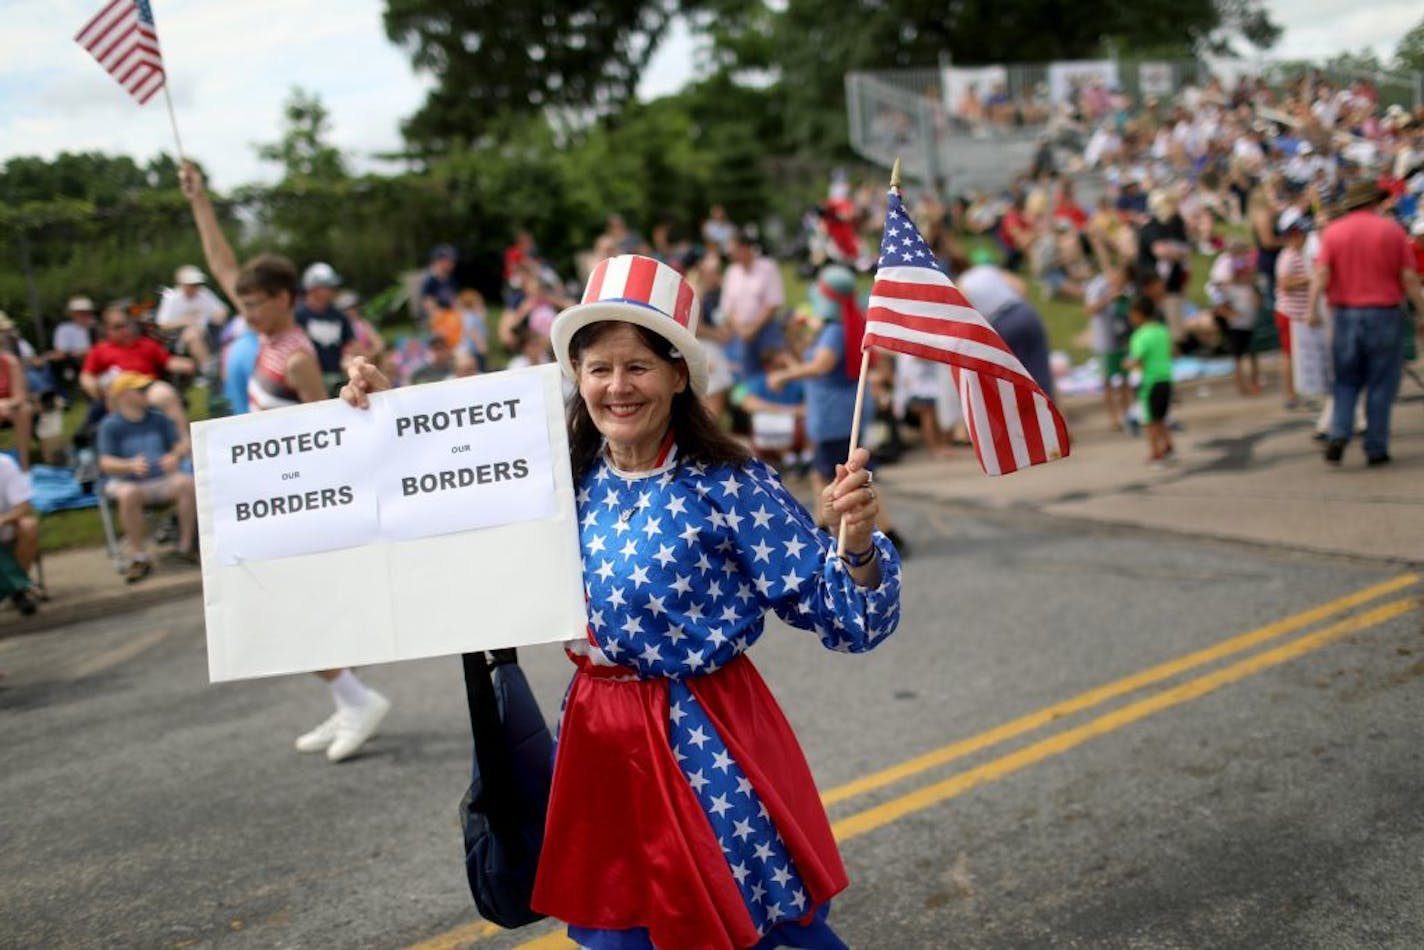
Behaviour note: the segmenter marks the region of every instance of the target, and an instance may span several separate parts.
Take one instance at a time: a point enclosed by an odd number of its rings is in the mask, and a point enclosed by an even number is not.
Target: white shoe
[[[325,751],[330,762],[339,762],[356,753],[376,732],[391,707],[390,701],[380,694],[371,689],[366,705],[362,709],[345,711],[338,715],[335,737]]]
[[[309,753],[324,751],[331,745],[338,733],[341,714],[338,710],[314,729],[298,737],[294,744],[298,752]]]

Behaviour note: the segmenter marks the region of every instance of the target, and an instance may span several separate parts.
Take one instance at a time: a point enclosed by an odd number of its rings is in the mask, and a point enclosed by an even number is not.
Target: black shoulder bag
[[[466,692],[474,743],[472,781],[460,805],[467,877],[475,905],[484,918],[504,928],[518,928],[543,918],[530,905],[543,837],[552,776],[554,741],[518,662],[515,649],[462,654]]]

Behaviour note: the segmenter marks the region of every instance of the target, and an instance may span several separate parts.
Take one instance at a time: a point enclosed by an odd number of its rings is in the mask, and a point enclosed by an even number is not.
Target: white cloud
[[[1284,28],[1282,39],[1270,53],[1270,57],[1279,59],[1312,58],[1322,59],[1344,51],[1356,52],[1363,48],[1372,48],[1386,64],[1392,59],[1400,38],[1424,18],[1424,9],[1417,0],[1275,0],[1267,0],[1266,6],[1274,20]]]
[[[359,168],[369,165],[369,155],[400,148],[399,121],[422,103],[427,83],[415,75],[404,54],[387,41],[381,24],[382,0],[156,0],[155,16],[184,148],[206,165],[219,188],[276,177],[276,168],[258,163],[251,143],[274,140],[280,132],[282,105],[294,85],[319,93],[331,114],[333,142],[350,153]],[[54,155],[61,151],[97,150],[129,153],[143,160],[174,146],[162,95],[140,108],[71,38],[100,6],[98,0],[15,0],[4,5],[4,28],[0,32],[0,159],[19,154]]]

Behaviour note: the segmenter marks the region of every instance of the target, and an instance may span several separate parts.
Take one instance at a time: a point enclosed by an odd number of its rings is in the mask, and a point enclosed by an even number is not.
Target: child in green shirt
[[[1160,466],[1173,458],[1175,453],[1166,423],[1166,416],[1170,405],[1172,388],[1172,342],[1168,328],[1157,316],[1156,304],[1146,296],[1135,299],[1129,309],[1129,320],[1133,328],[1128,347],[1128,359],[1124,361],[1124,367],[1141,369],[1139,394],[1149,446],[1148,464]]]

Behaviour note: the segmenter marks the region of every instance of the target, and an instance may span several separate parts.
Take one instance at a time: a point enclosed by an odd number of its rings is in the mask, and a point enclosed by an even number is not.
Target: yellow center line
[[[564,930],[560,929],[518,945],[514,950],[566,950],[577,946],[574,942],[568,939]]]
[[[481,919],[450,930],[424,941],[409,946],[405,950],[453,950],[504,932],[499,925]]]
[[[1322,620],[1334,614],[1415,584],[1420,578],[1411,572],[1285,618],[1207,648],[1142,671],[1025,715],[981,733],[952,743],[824,792],[821,800],[828,807],[1001,743],[1039,728],[1060,718],[1098,706],[1110,700],[1237,653]]]
[[[1174,686],[1023,748],[834,823],[832,829],[837,840],[842,842],[1001,778],[1166,709],[1179,705],[1272,667],[1304,655],[1346,635],[1380,624],[1417,608],[1419,600],[1408,598],[1394,601],[1210,673]]]

